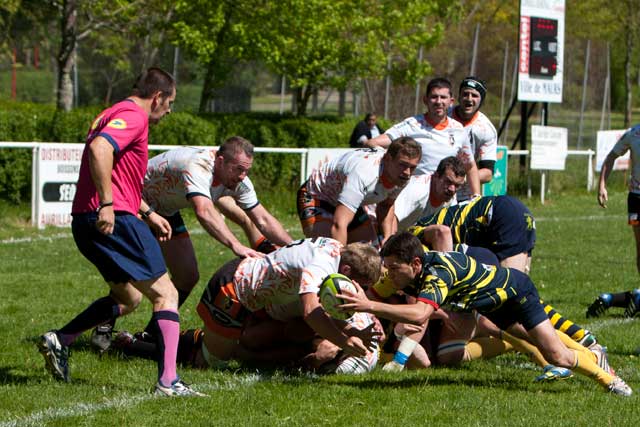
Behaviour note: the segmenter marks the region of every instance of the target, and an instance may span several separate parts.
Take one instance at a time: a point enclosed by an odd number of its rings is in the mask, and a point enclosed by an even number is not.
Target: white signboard
[[[71,206],[75,194],[84,144],[50,144],[42,143],[36,153],[35,166],[36,172],[34,177],[36,181],[34,198],[35,206],[35,214],[34,221],[39,229],[49,225],[65,227],[71,224]]]
[[[518,101],[548,102],[557,103],[562,102],[563,82],[564,28],[565,0],[521,0],[520,9],[518,84]]]
[[[566,128],[533,125],[532,130],[531,161],[529,166],[532,170],[536,169],[541,170],[564,170],[568,144],[568,132]]]
[[[307,153],[306,174],[305,180],[309,178],[313,170],[319,168],[322,164],[327,162],[336,157],[346,152],[352,151],[355,149],[343,148],[310,148]]]
[[[608,154],[616,143],[627,130],[612,130],[608,131],[597,131],[596,171],[600,172],[605,159]],[[624,170],[629,169],[630,161],[630,152],[628,151],[622,156],[617,158],[614,164],[614,170]]]

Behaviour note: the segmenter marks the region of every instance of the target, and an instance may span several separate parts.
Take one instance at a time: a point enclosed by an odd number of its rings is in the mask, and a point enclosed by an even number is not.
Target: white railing
[[[35,195],[38,194],[37,181],[38,171],[36,165],[36,161],[41,146],[51,143],[31,142],[0,142],[0,148],[28,148],[32,149],[33,160],[32,169],[32,218],[37,217],[36,212],[36,204]],[[301,184],[306,180],[309,173],[307,160],[311,149],[303,148],[256,147],[255,151],[259,153],[295,154],[301,156],[300,165],[300,182]],[[587,156],[587,190],[592,191],[594,184],[594,169],[593,158],[596,151],[590,150],[568,150],[567,155]],[[172,145],[149,145],[149,151],[165,151],[180,147]],[[529,156],[529,150],[507,150],[507,156]],[[543,171],[541,178],[541,199],[544,204],[546,173]],[[529,184],[528,194],[531,198],[531,187]],[[205,148],[217,148],[216,146]]]
[[[594,188],[594,157],[597,153],[590,149],[586,150],[567,150],[567,155],[587,156],[587,191],[592,191]],[[544,201],[546,190],[546,172],[542,170],[541,177],[541,201],[544,205]],[[507,156],[529,156],[529,150],[507,150]],[[531,186],[529,181],[527,194],[530,199],[531,196]]]

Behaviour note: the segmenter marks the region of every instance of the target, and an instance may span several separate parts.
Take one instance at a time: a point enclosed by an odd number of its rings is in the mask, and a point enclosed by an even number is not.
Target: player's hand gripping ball
[[[357,294],[357,290],[351,280],[346,276],[338,273],[334,273],[327,276],[323,281],[320,287],[319,296],[320,302],[325,311],[333,318],[341,320],[346,320],[354,314],[353,312],[340,310],[335,306],[345,303],[342,299],[337,297],[336,295],[341,293],[345,290],[353,294]]]

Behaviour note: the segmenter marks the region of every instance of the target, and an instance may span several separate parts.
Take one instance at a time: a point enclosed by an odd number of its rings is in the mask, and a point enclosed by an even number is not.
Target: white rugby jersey
[[[313,171],[307,183],[307,190],[313,198],[325,201],[334,206],[343,204],[354,213],[362,205],[372,205],[388,199],[395,199],[403,187],[393,185],[385,181],[382,175],[383,169],[382,159],[386,151],[381,149],[362,148],[347,152],[325,163],[319,168]]]
[[[456,195],[450,200],[442,204],[435,206],[431,200],[431,195],[430,190],[432,174],[426,174],[422,175],[415,175],[411,177],[410,181],[397,198],[394,204],[394,212],[398,222],[398,230],[405,230],[414,225],[421,217],[433,214],[442,207],[449,206],[456,203]]]
[[[426,120],[425,115],[419,115],[405,119],[385,132],[392,141],[401,137],[411,137],[421,145],[422,151],[422,156],[414,175],[418,175],[435,172],[440,161],[446,157],[461,155],[463,161],[468,162],[473,158],[473,154],[468,133],[461,123],[452,118],[448,117],[444,123],[433,126]]]
[[[326,276],[338,271],[342,244],[336,240],[329,238],[321,237],[297,240],[269,254],[263,258],[246,258],[239,265],[234,276],[234,284],[237,297],[240,302],[251,311],[265,309],[269,315],[275,319],[284,321],[303,315],[303,309],[299,295],[306,293],[318,293],[321,283]]]
[[[143,188],[143,199],[159,213],[165,216],[170,216],[182,209],[190,206],[188,198],[195,195],[202,195],[214,201],[223,196],[231,196],[242,209],[246,210],[251,209],[259,204],[255,190],[248,176],[233,189],[226,188],[218,179],[214,179],[214,163],[217,151],[209,149],[193,147],[181,147],[158,155],[149,160]]]
[[[462,123],[466,128],[470,129],[471,146],[474,154],[474,158],[477,163],[484,160],[489,161],[496,161],[497,157],[497,131],[488,117],[478,110],[468,122],[464,122],[456,113],[455,109],[451,109],[451,116]],[[457,192],[457,200],[468,200],[472,194],[468,182],[466,182]]]
[[[623,135],[614,146],[611,151],[618,156],[622,156],[629,150],[631,151],[630,158],[632,171],[628,186],[630,192],[636,193],[640,194],[640,125],[636,125],[624,133]]]

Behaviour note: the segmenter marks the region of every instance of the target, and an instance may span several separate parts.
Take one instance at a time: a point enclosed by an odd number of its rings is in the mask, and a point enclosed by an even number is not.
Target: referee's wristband
[[[106,207],[113,206],[113,202],[112,201],[110,202],[100,202],[98,207],[96,210],[96,212],[100,212],[100,210]]]
[[[146,211],[145,212],[141,212],[140,214],[143,219],[148,219],[153,212],[155,212],[155,211],[152,207],[148,207],[150,208]]]

